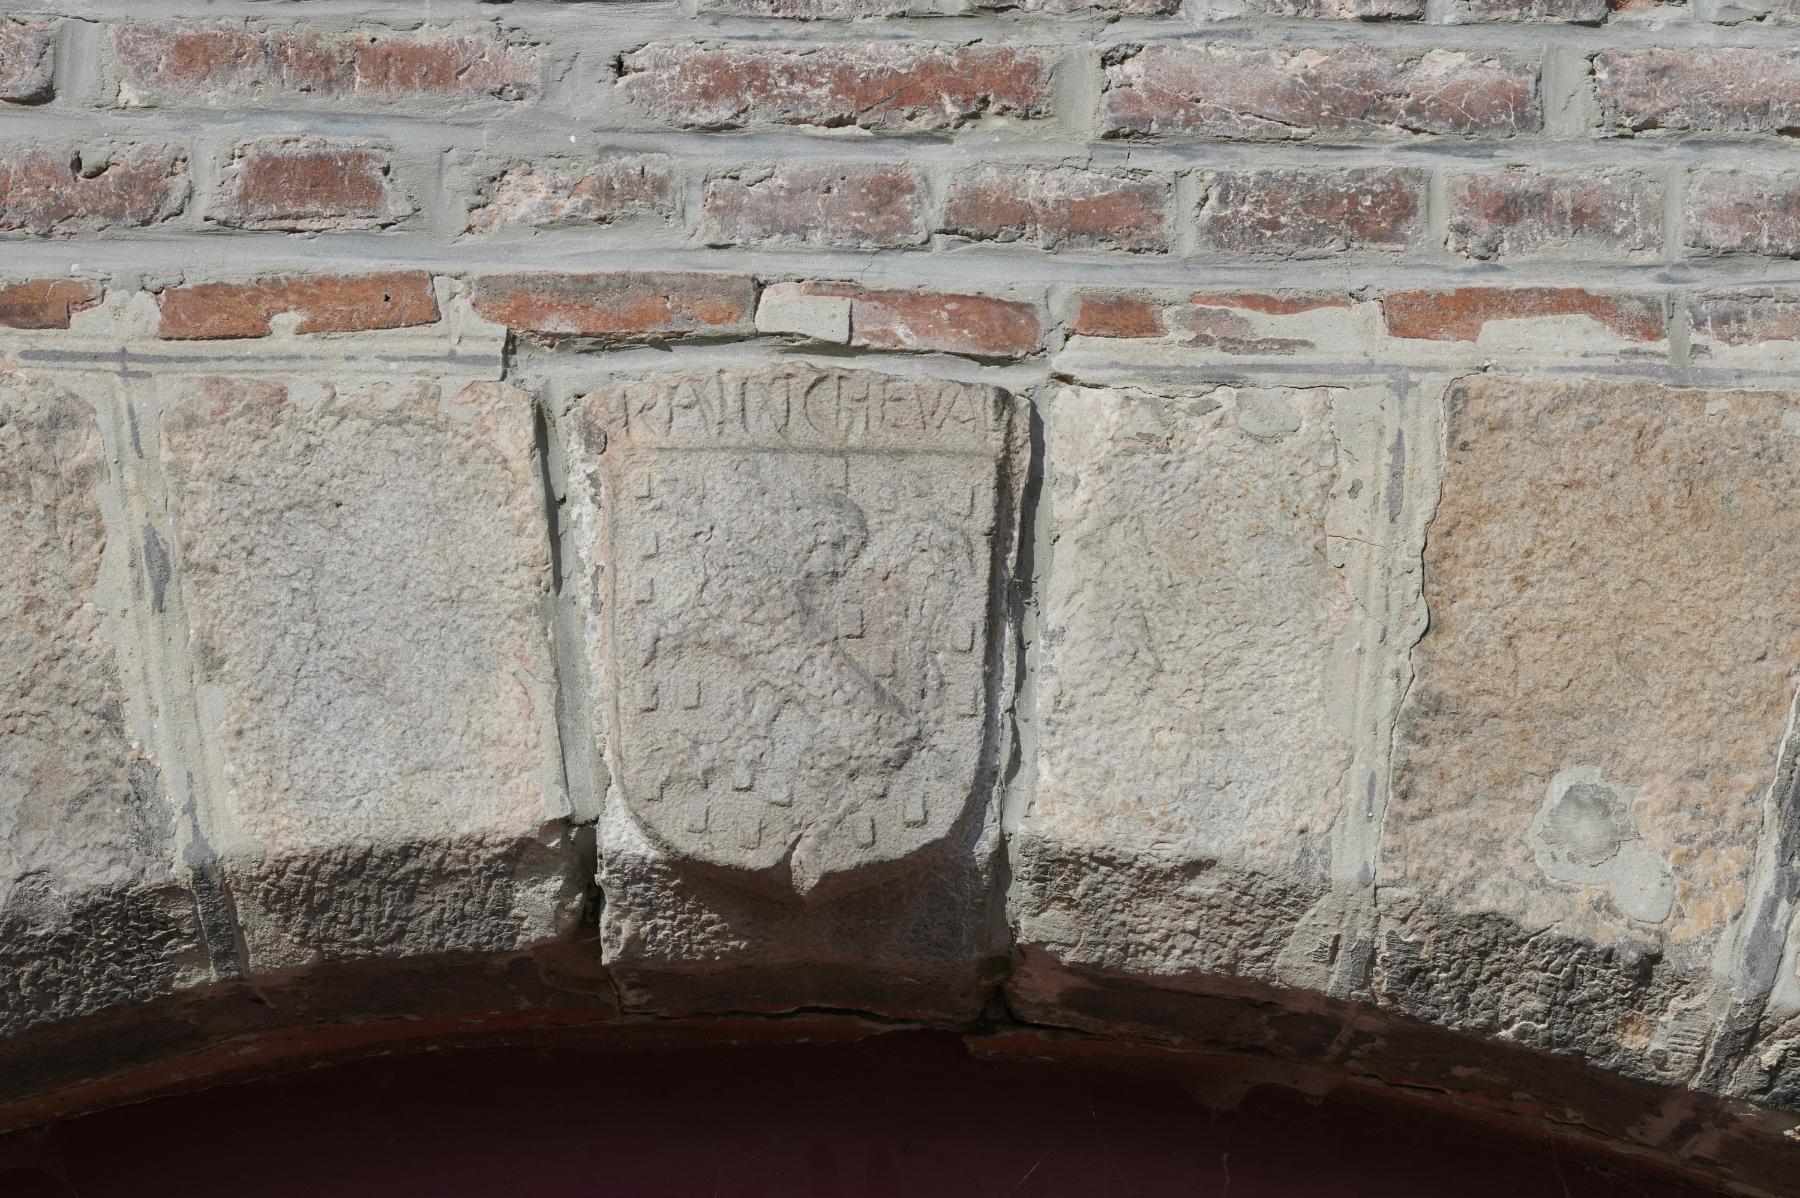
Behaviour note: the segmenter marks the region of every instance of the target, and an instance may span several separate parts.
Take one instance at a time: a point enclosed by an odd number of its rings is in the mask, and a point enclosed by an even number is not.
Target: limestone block
[[[107,455],[94,405],[60,378],[0,368],[0,596],[0,1035],[166,994],[206,961],[198,951],[194,904],[173,877],[170,811],[157,764],[138,748],[132,676],[112,646],[122,604],[103,571],[110,537],[122,546],[117,503],[109,494]]]
[[[577,549],[585,567],[596,729],[611,779],[601,838],[604,948],[626,991],[663,1006],[708,1005],[705,987],[730,974],[733,1006],[864,1001],[892,1007],[902,993],[934,1009],[972,1002],[974,965],[987,935],[984,894],[997,834],[991,800],[1002,733],[996,704],[1010,688],[1002,590],[1016,516],[1020,428],[1007,395],[993,387],[797,365],[654,378],[597,392],[578,402],[569,435]]]
[[[1781,953],[1792,864],[1757,871],[1760,840],[1796,817],[1770,795],[1800,665],[1800,398],[1787,394],[1672,389],[1642,382],[1538,381],[1484,376],[1457,383],[1447,394],[1443,490],[1423,559],[1431,626],[1412,654],[1417,675],[1397,727],[1394,782],[1380,852],[1381,931],[1374,990],[1379,1001],[1437,1024],[1585,1057],[1622,1073],[1688,1084],[1733,1046],[1729,1022],[1760,1006]]]
[[[505,385],[422,378],[392,383],[300,375],[168,379],[160,431],[177,581],[188,624],[197,742],[206,766],[202,852],[219,858],[236,905],[249,972],[265,972],[332,958],[507,951],[554,938],[579,912],[581,885],[566,825],[548,631],[549,549],[529,395]]]
[[[1351,984],[1368,947],[1369,862],[1383,756],[1381,712],[1391,712],[1402,679],[1395,641],[1416,610],[1405,603],[1405,554],[1418,535],[1404,508],[1409,410],[1380,389],[1206,387],[1184,394],[1067,387],[1048,404],[1046,488],[1040,519],[1055,531],[1041,588],[1034,797],[1013,839],[1014,883],[1010,906],[1022,955],[1013,1004],[1052,1019],[1086,1003],[1080,991],[1109,983],[1184,988],[1286,984],[1333,992]]]

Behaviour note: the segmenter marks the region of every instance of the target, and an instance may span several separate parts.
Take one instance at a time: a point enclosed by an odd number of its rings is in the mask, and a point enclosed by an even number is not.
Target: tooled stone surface
[[[825,955],[862,955],[838,914],[792,909],[763,922],[797,921],[796,942],[739,943],[706,918],[667,922],[673,895],[648,901],[683,878],[741,913],[780,899],[814,908],[875,885],[980,891],[951,875],[988,869],[997,720],[992,701],[1005,675],[995,585],[1014,507],[1008,459],[1018,441],[1009,398],[996,388],[800,365],[655,378],[589,395],[576,412],[570,450],[584,495],[580,550],[588,564],[599,731],[611,775],[609,823],[602,830],[603,886],[612,878],[603,925],[616,952],[702,962],[737,949],[801,957],[813,933],[832,942]],[[980,913],[963,904],[939,915],[959,940]]]
[[[1048,405],[1046,504],[1055,533],[1043,596],[1035,790],[1013,844],[1016,882],[1010,903],[1027,966],[1016,981],[1015,1004],[1054,1004],[1072,968],[1167,985],[1211,975],[1261,981],[1300,980],[1328,989],[1345,904],[1332,904],[1334,831],[1341,837],[1374,763],[1358,759],[1357,678],[1384,649],[1344,558],[1347,533],[1366,543],[1381,504],[1386,445],[1357,427],[1380,415],[1380,392],[1204,387],[1185,395],[1065,388]],[[1351,870],[1348,887],[1368,884]]]
[[[194,907],[173,880],[169,820],[158,769],[134,744],[130,687],[113,645],[113,600],[101,586],[101,565],[109,534],[106,453],[93,405],[51,377],[0,368],[0,562],[0,783],[0,1035],[84,1015],[107,1005],[143,1001],[168,991],[199,959]]]
[[[1781,825],[1769,795],[1800,665],[1799,399],[1787,394],[1672,389],[1640,382],[1538,382],[1482,377],[1457,384],[1447,397],[1443,492],[1425,554],[1425,594],[1433,624],[1412,655],[1417,674],[1397,729],[1395,775],[1378,869],[1384,921],[1374,986],[1379,1000],[1434,1022],[1587,1058],[1624,1072],[1676,1083],[1695,1081],[1711,1049],[1731,1048],[1719,1026],[1734,999],[1759,1001],[1788,928],[1758,912],[1792,880],[1757,876],[1759,839]]]
[[[554,681],[547,634],[548,547],[543,536],[530,396],[509,386],[419,379],[401,383],[211,377],[171,383],[162,428],[177,576],[191,631],[200,742],[209,770],[203,837],[226,864],[252,969],[280,968],[324,956],[508,950],[556,935],[579,909],[580,882],[561,821],[566,814],[554,722]]]

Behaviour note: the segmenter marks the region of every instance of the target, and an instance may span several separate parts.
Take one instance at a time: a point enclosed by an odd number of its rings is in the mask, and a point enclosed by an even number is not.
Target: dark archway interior
[[[954,1036],[913,1032],[848,1043],[607,1050],[584,1046],[472,1048],[363,1059],[114,1108],[0,1139],[0,1193],[4,1198],[286,1196],[630,1195],[634,1198],[873,1198],[977,1196],[1187,1195],[1208,1198],[1671,1198],[1712,1192],[1559,1142],[1521,1137],[1436,1110],[1344,1090],[1321,1097],[1187,1068],[1128,1068],[976,1057]]]

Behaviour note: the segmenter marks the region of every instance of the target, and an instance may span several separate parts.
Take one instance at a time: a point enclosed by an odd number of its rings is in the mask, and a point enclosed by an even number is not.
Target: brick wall
[[[702,0],[701,4],[448,3],[421,20],[409,5],[223,4],[196,20],[172,4],[124,4],[24,5],[0,23],[0,225],[9,295],[0,318],[16,328],[60,326],[72,310],[49,280],[157,296],[166,337],[257,336],[274,312],[299,311],[306,331],[393,327],[430,319],[429,304],[373,297],[369,271],[421,271],[470,281],[482,313],[530,336],[630,341],[806,334],[784,323],[804,300],[852,310],[821,339],[992,358],[1042,356],[1120,289],[1330,290],[1364,300],[1429,286],[1520,290],[1387,321],[1391,336],[1460,337],[1491,313],[1610,312],[1627,303],[1661,311],[1670,359],[1678,364],[1733,305],[1732,287],[1770,285],[1800,250],[1800,179],[1784,148],[1800,117],[1800,13],[1764,0],[1609,5],[1593,0],[1188,0],[1028,0],[1019,4],[864,0]],[[1787,320],[1731,321],[1733,341],[1780,336]]]
[[[1800,7],[1786,0],[731,0],[26,0],[0,21],[0,565],[0,693],[0,1127],[12,1101],[285,1022],[502,1011],[522,1019],[858,1010],[898,1019],[1040,1025],[1285,1057],[1615,1139],[1769,1195],[1800,1192],[1800,862],[1800,591]]]

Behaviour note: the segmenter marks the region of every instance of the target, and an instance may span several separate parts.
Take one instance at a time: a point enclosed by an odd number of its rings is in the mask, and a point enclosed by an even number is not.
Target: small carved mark
[[[643,685],[640,694],[640,701],[639,710],[647,712],[657,710],[659,703],[658,687],[653,683]]]
[[[876,834],[875,824],[872,817],[866,814],[860,814],[852,817],[852,823],[856,841],[859,846],[865,848],[871,847],[875,844]]]
[[[685,830],[690,833],[703,833],[707,831],[709,816],[709,804],[705,798],[697,796],[689,800],[686,810]]]
[[[913,794],[907,796],[903,805],[903,818],[906,825],[916,827],[924,825],[927,819],[926,805],[922,795]]]
[[[731,787],[737,791],[748,791],[754,788],[754,775],[750,765],[743,763],[737,763],[733,768]]]

